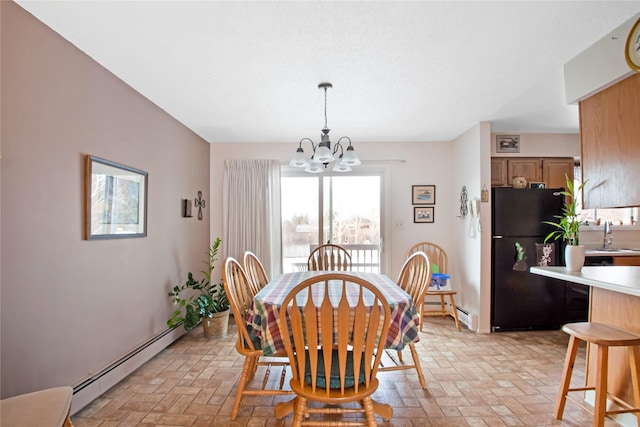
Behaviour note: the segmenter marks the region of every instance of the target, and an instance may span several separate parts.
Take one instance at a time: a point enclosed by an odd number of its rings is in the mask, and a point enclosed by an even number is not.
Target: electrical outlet
[[[402,229],[404,225],[404,221],[401,219],[397,219],[395,220],[394,221],[394,229]]]

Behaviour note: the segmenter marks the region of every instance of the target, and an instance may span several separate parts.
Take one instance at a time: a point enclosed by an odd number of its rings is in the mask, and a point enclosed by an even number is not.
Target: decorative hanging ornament
[[[463,185],[460,194],[460,214],[458,217],[463,219],[467,216],[468,212],[468,195],[466,186]]]
[[[198,219],[201,220],[203,219],[203,215],[202,210],[205,206],[205,201],[202,197],[202,191],[198,191],[198,196],[195,200],[195,205],[198,209],[199,207],[198,215]]]

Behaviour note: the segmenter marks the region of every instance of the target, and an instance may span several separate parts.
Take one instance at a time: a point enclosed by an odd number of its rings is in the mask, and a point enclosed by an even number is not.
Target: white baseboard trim
[[[476,314],[472,313],[465,309],[458,306],[456,308],[459,321],[465,325],[466,325],[468,329],[472,331],[477,332],[478,324],[478,318]],[[425,303],[425,307],[430,306],[436,306],[439,308],[440,302],[427,301]],[[451,306],[449,301],[446,301],[445,304],[448,310],[451,310]]]
[[[72,400],[71,415],[73,415],[82,409],[113,386],[125,378],[185,333],[184,328],[180,327],[173,329],[168,329],[158,334],[106,367],[88,377],[73,387],[74,391]]]
[[[478,325],[477,315],[469,312],[461,307],[456,307],[458,318],[460,322],[466,325],[469,330],[473,331],[477,331]]]
[[[619,424],[624,427],[638,427],[638,419],[635,414],[631,413],[625,413],[621,414],[612,414],[607,417],[615,420]],[[590,405],[593,408],[595,400],[595,390],[589,390],[585,392],[585,396],[584,401]],[[606,409],[607,411],[616,410],[620,410],[625,409],[616,404],[611,400],[607,398]]]

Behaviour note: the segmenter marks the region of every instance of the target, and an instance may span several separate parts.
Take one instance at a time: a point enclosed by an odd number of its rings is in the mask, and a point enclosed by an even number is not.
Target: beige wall
[[[359,168],[386,169],[389,182],[390,197],[385,204],[386,221],[382,225],[384,229],[391,231],[383,246],[389,255],[389,267],[386,272],[391,277],[396,277],[406,257],[407,251],[413,244],[423,240],[439,241],[448,251],[454,244],[449,230],[454,224],[455,213],[452,209],[452,201],[457,198],[457,190],[453,192],[450,180],[452,173],[452,153],[451,144],[446,142],[412,143],[375,143],[354,141],[354,146],[364,165]],[[221,206],[222,202],[222,183],[225,159],[276,159],[287,165],[297,147],[297,141],[288,143],[266,144],[213,144],[211,151],[211,200],[213,205]],[[422,184],[436,185],[435,224],[413,224],[413,207],[411,203],[411,185]],[[222,218],[214,213],[211,224],[212,235],[222,234]],[[403,223],[401,227],[394,226],[399,222]]]
[[[2,397],[59,385],[75,385],[166,328],[165,323],[173,309],[166,297],[170,287],[183,281],[188,271],[200,272],[209,242],[209,222],[180,218],[180,198],[195,198],[198,189],[209,195],[209,145],[167,114],[12,2],[1,2],[1,92],[2,98],[0,175],[1,179],[1,377]],[[84,159],[88,153],[149,172],[148,215],[148,237],[97,241],[83,241]],[[211,205],[207,199],[206,219]]]
[[[480,203],[479,220],[475,219],[468,213],[464,219],[456,217],[452,233],[455,244],[450,263],[452,273],[459,293],[455,303],[476,318],[474,324],[469,326],[475,331],[490,332],[490,291],[491,245],[491,203]],[[452,191],[458,194],[452,208],[459,216],[461,189],[466,186],[468,200],[481,199],[482,188],[490,189],[490,162],[489,157],[490,123],[482,122],[467,131],[452,142],[455,160],[455,172],[451,180],[453,187]]]
[[[557,134],[535,133],[516,133],[502,132],[500,133],[492,133],[490,142],[491,156],[510,157],[572,157],[576,158],[580,156],[580,140],[578,134]],[[496,135],[511,135],[520,135],[520,153],[496,153]]]

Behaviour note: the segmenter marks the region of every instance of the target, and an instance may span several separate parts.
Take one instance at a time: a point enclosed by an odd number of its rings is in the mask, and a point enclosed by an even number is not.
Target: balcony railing
[[[365,272],[369,272],[380,273],[380,248],[378,244],[339,244],[343,247],[350,253],[352,260],[352,271]],[[299,271],[303,271],[307,269],[307,258],[286,258],[283,260],[284,268],[284,272]],[[320,245],[312,244],[309,247],[309,253]]]

